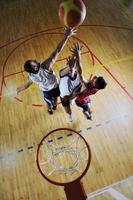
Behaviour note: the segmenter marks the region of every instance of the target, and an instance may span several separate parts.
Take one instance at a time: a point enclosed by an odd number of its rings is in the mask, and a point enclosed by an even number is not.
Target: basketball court
[[[78,28],[77,35],[70,38],[53,67],[58,79],[59,77],[59,70],[65,66],[66,60],[70,53],[70,49],[74,42],[79,42],[83,47],[82,57],[83,73],[85,78],[90,78],[96,75],[104,77],[107,82],[107,88],[91,97],[92,121],[85,118],[81,110],[72,102],[72,108],[74,121],[70,123],[59,100],[57,110],[55,110],[53,115],[48,115],[46,107],[38,87],[34,84],[28,89],[16,96],[14,92],[18,86],[22,85],[27,80],[27,74],[24,72],[23,65],[26,60],[31,58],[41,61],[45,60],[55,48],[63,35],[64,29],[59,20],[58,15],[58,8],[61,1],[55,0],[31,0],[15,1],[4,0],[0,2],[1,13],[0,22],[1,27],[0,32],[0,175],[0,200],[66,200],[69,195],[78,191],[83,192],[88,200],[133,200],[133,13],[133,1],[115,0],[110,1],[104,0],[94,1],[87,1],[87,14],[84,23]],[[77,180],[77,185],[72,186],[73,180]]]

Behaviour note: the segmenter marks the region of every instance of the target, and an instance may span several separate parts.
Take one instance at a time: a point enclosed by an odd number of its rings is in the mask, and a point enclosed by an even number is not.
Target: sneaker
[[[69,122],[72,122],[73,120],[72,114],[69,114]]]
[[[83,113],[88,120],[92,120],[92,117],[91,112],[87,113],[89,112],[84,112],[83,110]]]
[[[48,110],[49,115],[50,114],[53,114],[53,111],[52,110]]]
[[[90,112],[88,112],[90,116],[92,113],[91,109]]]
[[[53,105],[53,110],[56,110],[57,106],[58,105]]]
[[[92,116],[90,115],[88,115],[87,118],[88,120],[92,120]]]

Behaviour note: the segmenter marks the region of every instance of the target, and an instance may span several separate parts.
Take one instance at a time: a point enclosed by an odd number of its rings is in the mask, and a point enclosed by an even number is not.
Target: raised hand
[[[81,53],[83,47],[79,45],[81,44],[77,43],[74,43],[73,48],[72,46],[71,52],[72,52],[74,56],[78,57]]]
[[[76,28],[65,27],[65,31],[64,35],[67,37],[72,37],[70,36],[76,35],[77,30],[76,29]]]
[[[74,67],[75,63],[75,59],[74,56],[69,56],[67,59],[67,65],[68,63],[69,67],[73,68],[71,67]]]

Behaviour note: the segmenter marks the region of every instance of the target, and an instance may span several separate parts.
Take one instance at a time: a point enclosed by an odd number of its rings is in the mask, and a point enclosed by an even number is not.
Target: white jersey
[[[43,69],[41,65],[40,68],[37,74],[30,73],[29,75],[29,79],[33,82],[39,85],[40,90],[43,91],[48,91],[53,89],[57,87],[58,85],[56,77],[54,72],[52,71],[46,70],[48,69]]]
[[[74,90],[79,89],[79,88],[81,85],[80,79],[78,74],[76,74],[74,79],[73,79],[66,75],[60,78],[59,84],[60,94],[61,98],[65,97],[63,96],[71,95]]]

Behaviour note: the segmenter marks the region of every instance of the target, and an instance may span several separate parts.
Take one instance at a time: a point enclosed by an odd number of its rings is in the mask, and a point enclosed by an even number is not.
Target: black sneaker
[[[92,120],[92,116],[90,115],[88,116],[87,117],[88,120]]]
[[[56,110],[57,106],[58,105],[53,105],[53,110]]]
[[[50,114],[53,114],[53,111],[52,110],[48,110],[49,115]]]

